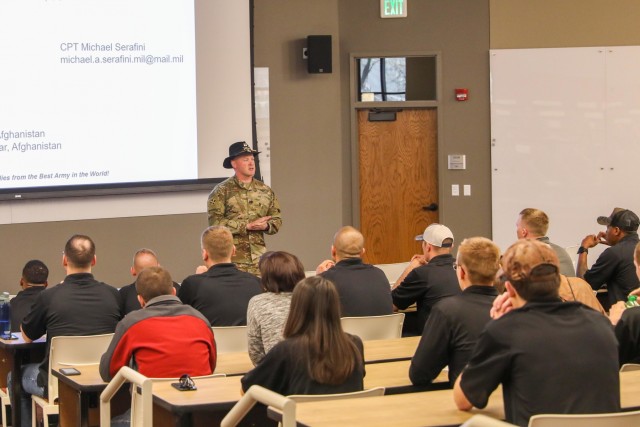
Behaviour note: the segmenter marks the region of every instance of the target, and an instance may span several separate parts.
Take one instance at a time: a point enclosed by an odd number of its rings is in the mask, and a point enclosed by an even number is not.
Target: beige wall
[[[349,53],[383,52],[439,51],[442,57],[441,153],[467,154],[467,171],[447,171],[442,163],[439,174],[442,187],[449,190],[440,196],[442,221],[451,226],[457,238],[491,234],[488,48],[549,47],[640,44],[636,23],[640,20],[640,3],[635,0],[602,1],[598,0],[412,0],[407,19],[383,20],[379,18],[379,2],[375,0],[255,0],[255,65],[270,68],[272,167],[272,184],[283,206],[284,224],[279,235],[267,239],[269,248],[288,250],[300,256],[308,270],[312,269],[328,252],[332,235],[337,228],[352,221],[351,132],[349,101]],[[59,263],[64,242],[72,233],[87,233],[95,238],[98,249],[97,277],[116,286],[131,282],[128,272],[132,253],[141,246],[153,247],[177,280],[182,280],[199,262],[199,234],[206,225],[206,214],[181,215],[8,225],[0,225],[0,290],[16,291],[20,271],[25,261],[31,258],[41,258],[50,265],[54,282],[64,277]],[[333,73],[328,75],[308,75],[301,54],[306,35],[329,34],[333,36]],[[450,184],[472,184],[472,197],[451,197]],[[460,103],[454,101],[453,90],[456,86],[470,89],[470,101]]]
[[[491,18],[491,49],[609,46],[632,45],[640,45],[640,33],[638,25],[640,18],[640,2],[635,0],[490,0]]]
[[[439,165],[440,188],[446,189],[440,193],[440,221],[450,226],[458,241],[467,236],[480,235],[489,236],[491,231],[490,189],[489,104],[488,100],[489,46],[489,16],[488,1],[466,0],[447,0],[413,1],[408,5],[409,16],[405,19],[380,19],[379,14],[379,2],[368,0],[344,0],[340,3],[340,20],[343,126],[343,142],[346,147],[350,146],[351,125],[349,117],[349,55],[353,53],[364,54],[427,52],[438,52],[441,56],[443,82],[441,86],[443,97],[438,111],[441,116],[439,159],[446,159],[446,154],[467,154],[467,169],[463,171],[450,171],[446,169],[446,160]],[[472,184],[472,197],[451,197],[451,184]],[[469,88],[469,102],[455,102],[454,88]]]

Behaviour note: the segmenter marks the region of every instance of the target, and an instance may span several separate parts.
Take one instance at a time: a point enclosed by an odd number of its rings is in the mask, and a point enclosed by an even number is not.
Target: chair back
[[[100,427],[111,427],[110,401],[124,383],[128,382],[132,384],[131,409],[130,416],[131,426],[140,427],[153,427],[153,413],[152,400],[153,384],[160,382],[178,382],[177,378],[149,378],[126,366],[121,368],[107,386],[100,396]],[[204,376],[193,377],[194,381],[199,379],[217,377],[225,377],[225,374],[212,374]]]
[[[388,280],[391,285],[395,284],[396,281],[404,271],[409,264],[409,262],[400,262],[402,263],[379,264],[375,264],[375,266],[381,269],[385,274]]]
[[[633,371],[635,371],[640,370],[640,364],[630,363],[626,363],[625,365],[624,363],[620,369],[620,372]]]
[[[222,427],[236,427],[253,407],[258,402],[275,408],[282,411],[282,427],[296,427],[296,402],[286,397],[258,385],[252,385],[242,397],[227,414],[223,419],[220,425]]]
[[[227,327],[212,327],[215,340],[217,353],[248,352],[247,326],[231,326]]]
[[[110,401],[124,383],[128,382],[133,384],[132,397],[132,421],[134,411],[136,411],[136,420],[132,422],[131,426],[142,427],[153,427],[153,422],[152,417],[153,413],[152,404],[152,380],[130,368],[125,366],[119,370],[100,395],[100,427],[111,427],[111,408]]]
[[[636,426],[640,425],[640,411],[633,411],[631,412],[608,413],[600,414],[579,414],[575,415],[557,414],[542,414],[532,416],[529,421],[529,427],[572,427],[576,426],[585,427],[621,427]]]
[[[334,394],[310,395],[291,395],[287,396],[289,399],[293,400],[297,403],[306,402],[330,400],[338,400],[354,398],[368,397],[379,396],[383,396],[385,392],[385,387],[378,387],[370,389],[355,392]]]
[[[516,427],[515,425],[481,414],[477,414],[473,416],[459,427]]]
[[[359,336],[363,341],[370,340],[393,339],[402,337],[402,329],[405,313],[396,313],[391,315],[356,317],[342,317],[341,321],[344,331],[350,334]]]
[[[56,336],[51,339],[49,361],[48,390],[48,398],[49,402],[54,402],[58,397],[58,379],[51,374],[52,366],[59,365],[66,365],[77,366],[98,364],[102,356],[106,351],[113,337],[113,333],[108,334],[83,336]]]

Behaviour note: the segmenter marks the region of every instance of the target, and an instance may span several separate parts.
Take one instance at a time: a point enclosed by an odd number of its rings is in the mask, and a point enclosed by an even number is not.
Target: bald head
[[[95,244],[89,236],[83,235],[73,235],[67,242],[64,249],[64,255],[63,264],[72,268],[90,270],[93,264],[95,264]]]
[[[134,253],[133,264],[131,268],[131,274],[135,276],[139,275],[142,270],[149,267],[155,267],[159,266],[158,258],[154,251],[146,248],[143,248]]]
[[[333,249],[337,260],[348,258],[358,258],[362,256],[364,251],[364,237],[358,230],[350,226],[345,226],[338,230],[334,238]]]

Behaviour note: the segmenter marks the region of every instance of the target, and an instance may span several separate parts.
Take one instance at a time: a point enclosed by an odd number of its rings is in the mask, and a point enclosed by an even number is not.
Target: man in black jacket
[[[204,230],[201,238],[203,266],[198,269],[201,273],[189,276],[182,283],[177,295],[184,304],[190,305],[199,311],[208,319],[212,326],[243,326],[247,324],[246,316],[249,300],[262,292],[260,281],[256,276],[238,269],[231,259],[235,252],[232,233],[225,226],[211,226]]]

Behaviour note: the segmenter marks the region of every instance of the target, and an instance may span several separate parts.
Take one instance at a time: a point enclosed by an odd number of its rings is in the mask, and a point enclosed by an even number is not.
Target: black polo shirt
[[[119,289],[119,292],[123,301],[124,312],[122,313],[125,315],[131,312],[142,308],[139,302],[137,297],[138,295],[135,286],[135,281],[134,283],[124,286]],[[176,290],[176,295],[180,288],[180,285],[173,281],[173,285]]]
[[[42,286],[36,286],[28,287],[20,292],[10,301],[11,315],[11,332],[20,332],[20,326],[23,320],[30,311],[33,304],[36,298],[40,292],[46,289],[44,285]]]
[[[339,261],[331,268],[320,275],[334,283],[339,294],[342,308],[341,317],[375,316],[393,314],[390,283],[383,271],[375,266],[363,263],[362,258],[350,258]]]
[[[638,279],[633,261],[633,256],[635,248],[639,241],[638,233],[629,233],[624,237],[615,245],[608,248],[601,254],[591,268],[585,272],[584,278],[591,286],[595,291],[605,284],[607,285],[609,300],[613,305],[618,301],[626,301],[627,297],[630,292],[638,287],[640,283]]]
[[[544,413],[567,414],[619,412],[620,408],[620,393],[617,342],[607,317],[578,302],[546,301],[531,301],[523,307],[512,311],[493,321],[489,322],[478,340],[477,345],[466,368],[463,372],[460,385],[466,397],[475,407],[484,408],[491,393],[502,383],[506,421],[527,427],[531,415]]]
[[[625,310],[615,327],[615,333],[619,343],[619,361],[620,365],[627,363],[640,363],[640,307],[632,307]]]
[[[425,265],[416,268],[409,273],[400,285],[392,291],[393,304],[400,309],[404,309],[417,302],[418,320],[418,327],[422,329],[431,311],[431,307],[444,298],[456,295],[461,292],[455,271],[453,268],[454,259],[451,254],[443,254],[433,258]]]
[[[246,317],[249,300],[254,296],[262,293],[262,287],[258,278],[252,274],[238,270],[234,263],[222,263],[213,265],[206,272],[189,276],[181,284],[178,296],[184,304],[190,305],[199,311],[208,319],[212,326],[244,326],[248,323]]]
[[[122,316],[122,301],[116,288],[95,280],[92,274],[88,273],[69,274],[61,284],[49,288],[39,293],[30,312],[23,321],[22,328],[27,337],[34,340],[47,333],[47,348],[45,357],[39,368],[38,385],[43,386],[47,385],[49,348],[51,339],[56,336],[75,336],[113,333],[119,320]]]
[[[426,323],[420,342],[412,359],[409,374],[411,380],[414,385],[428,385],[435,379],[445,366],[449,365],[449,379],[451,387],[467,363],[476,344],[479,335],[490,320],[490,310],[494,300],[498,293],[492,286],[480,286],[474,285],[465,289],[461,294],[448,298],[443,299],[434,306]]]

